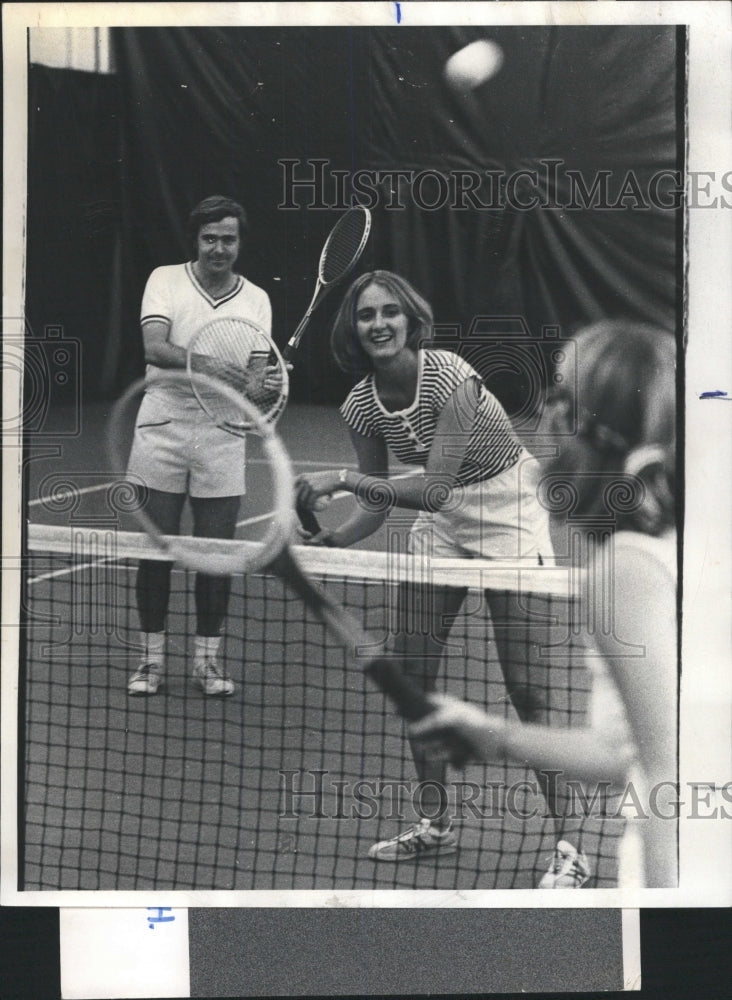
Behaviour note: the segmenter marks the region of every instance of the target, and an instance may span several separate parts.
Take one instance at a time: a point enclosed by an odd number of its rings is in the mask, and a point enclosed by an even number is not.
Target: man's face
[[[235,217],[227,217],[217,222],[207,223],[200,228],[197,241],[199,265],[211,275],[222,275],[232,270],[240,251],[239,223]]]

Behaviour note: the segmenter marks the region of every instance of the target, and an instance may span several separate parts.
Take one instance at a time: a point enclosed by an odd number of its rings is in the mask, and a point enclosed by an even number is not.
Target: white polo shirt
[[[232,290],[223,297],[215,299],[207,292],[196,278],[191,261],[184,264],[157,267],[150,275],[143,294],[140,323],[142,327],[152,322],[168,324],[170,343],[185,350],[196,332],[209,321],[219,316],[244,318],[258,324],[270,337],[272,316],[270,299],[265,291],[240,275],[236,275],[236,282]],[[153,394],[169,396],[171,389],[168,385],[162,391],[160,384],[164,377],[164,370],[149,364],[146,369],[146,386]],[[184,384],[175,390],[176,397],[194,395]]]

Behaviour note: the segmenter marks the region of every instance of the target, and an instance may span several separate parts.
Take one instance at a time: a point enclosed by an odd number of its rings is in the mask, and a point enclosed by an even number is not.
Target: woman
[[[538,464],[520,444],[500,403],[487,391],[476,371],[455,353],[420,346],[432,335],[432,308],[405,279],[388,271],[373,271],[358,278],[346,294],[334,322],[331,345],[337,364],[348,373],[366,371],[341,408],[356,451],[359,473],[345,469],[306,474],[299,478],[298,502],[314,510],[337,489],[353,492],[360,501],[351,517],[337,528],[306,539],[310,544],[349,546],[378,530],[392,505],[420,511],[409,535],[412,551],[427,551],[430,556],[521,561],[529,566],[553,563],[547,515],[537,501]],[[486,591],[508,695],[522,720],[547,723],[550,663],[531,636],[528,621],[517,625],[515,603],[507,595]],[[415,744],[412,748],[419,779],[425,783],[419,823],[393,838],[371,846],[371,858],[386,861],[408,860],[427,853],[454,853],[458,841],[445,812],[444,765]],[[466,591],[453,587],[431,594],[433,621],[428,649],[404,628],[394,647],[404,666],[426,690],[433,690],[452,615],[458,612]],[[421,471],[385,483],[389,449],[405,464],[419,467]],[[569,835],[559,815],[559,796],[542,775],[537,775],[560,834]],[[589,877],[581,853],[575,849],[577,884]]]
[[[643,812],[637,828],[642,831],[642,869],[621,872],[621,882],[668,888],[676,884],[677,712],[676,542],[675,525],[675,347],[673,337],[664,331],[625,322],[602,322],[583,330],[576,339],[577,369],[568,364],[559,372],[563,393],[549,402],[550,433],[567,435],[574,412],[578,417],[578,434],[567,438],[561,454],[548,471],[574,486],[577,512],[591,520],[593,514],[606,512],[612,480],[625,489],[625,497],[615,516],[615,529],[585,579],[597,579],[598,566],[612,566],[612,607],[602,606],[600,592],[586,585],[586,614],[614,621],[614,631],[599,630],[596,641],[607,668],[594,689],[591,727],[584,731],[560,732],[541,726],[517,726],[450,697],[436,700],[436,711],[411,728],[415,738],[443,742],[449,755],[456,739],[471,746],[476,759],[511,757],[597,779],[632,782]]]

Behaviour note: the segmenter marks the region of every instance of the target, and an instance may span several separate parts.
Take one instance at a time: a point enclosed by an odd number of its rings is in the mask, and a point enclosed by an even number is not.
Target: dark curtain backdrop
[[[119,95],[117,77],[32,65],[29,72],[28,187],[26,247],[26,303],[27,335],[42,340],[53,335],[48,330],[61,328],[64,337],[80,342],[83,384],[87,395],[111,389],[118,383],[121,341],[120,306],[124,294],[132,294],[133,281],[122,287],[121,181]],[[65,400],[61,386],[54,384],[51,395],[56,400]],[[138,334],[129,328],[125,333],[131,347]]]
[[[327,172],[368,170],[497,171],[538,170],[537,191],[551,206],[529,210],[438,207],[431,211],[416,203],[406,182],[385,180],[379,187],[372,239],[361,266],[393,268],[408,277],[433,303],[437,324],[469,330],[477,317],[499,317],[484,328],[520,330],[540,342],[543,327],[557,324],[566,335],[590,319],[627,316],[677,329],[680,300],[680,212],[651,206],[647,187],[657,171],[681,169],[683,35],[669,27],[388,28],[119,29],[113,32],[118,69],[116,85],[105,81],[95,99],[67,71],[33,70],[33,92],[66,94],[52,120],[31,108],[31,237],[41,240],[29,256],[29,297],[48,295],[41,285],[71,231],[83,234],[82,279],[73,253],[57,270],[58,306],[77,322],[82,300],[98,311],[95,337],[111,339],[102,355],[106,387],[119,387],[140,370],[139,302],[146,277],[154,266],[188,259],[184,220],[193,204],[210,193],[227,193],[246,204],[252,231],[241,260],[241,271],[271,294],[275,339],[284,344],[310,300],[321,244],[340,209],[304,207],[308,192],[295,194],[296,209],[283,209],[283,159],[328,161]],[[300,398],[339,400],[348,388],[330,361],[325,334],[337,300],[337,291],[318,310],[297,364],[293,389]],[[441,70],[448,55],[480,36],[499,42],[506,58],[499,75],[465,96],[446,88]],[[616,202],[629,171],[635,179],[623,208],[562,208],[569,196],[568,169],[579,171],[588,189],[601,170],[609,173],[610,203]],[[103,196],[115,210],[100,213],[99,233],[89,232],[88,205]],[[509,376],[505,385],[491,386],[515,412]],[[434,183],[425,182],[423,198],[440,201]],[[545,177],[547,160],[562,161],[555,177]],[[477,192],[483,204],[491,203],[487,180]],[[387,208],[388,197],[401,197],[403,209]],[[322,193],[329,206],[337,199],[331,187]],[[102,173],[110,194],[99,194]],[[659,189],[669,200],[670,179]]]

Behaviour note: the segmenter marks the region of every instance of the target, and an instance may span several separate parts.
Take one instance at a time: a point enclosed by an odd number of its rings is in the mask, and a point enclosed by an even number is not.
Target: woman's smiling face
[[[401,353],[407,344],[409,321],[399,300],[387,289],[381,285],[373,283],[363,289],[358,299],[356,307],[356,330],[360,344],[373,363],[390,359]]]

